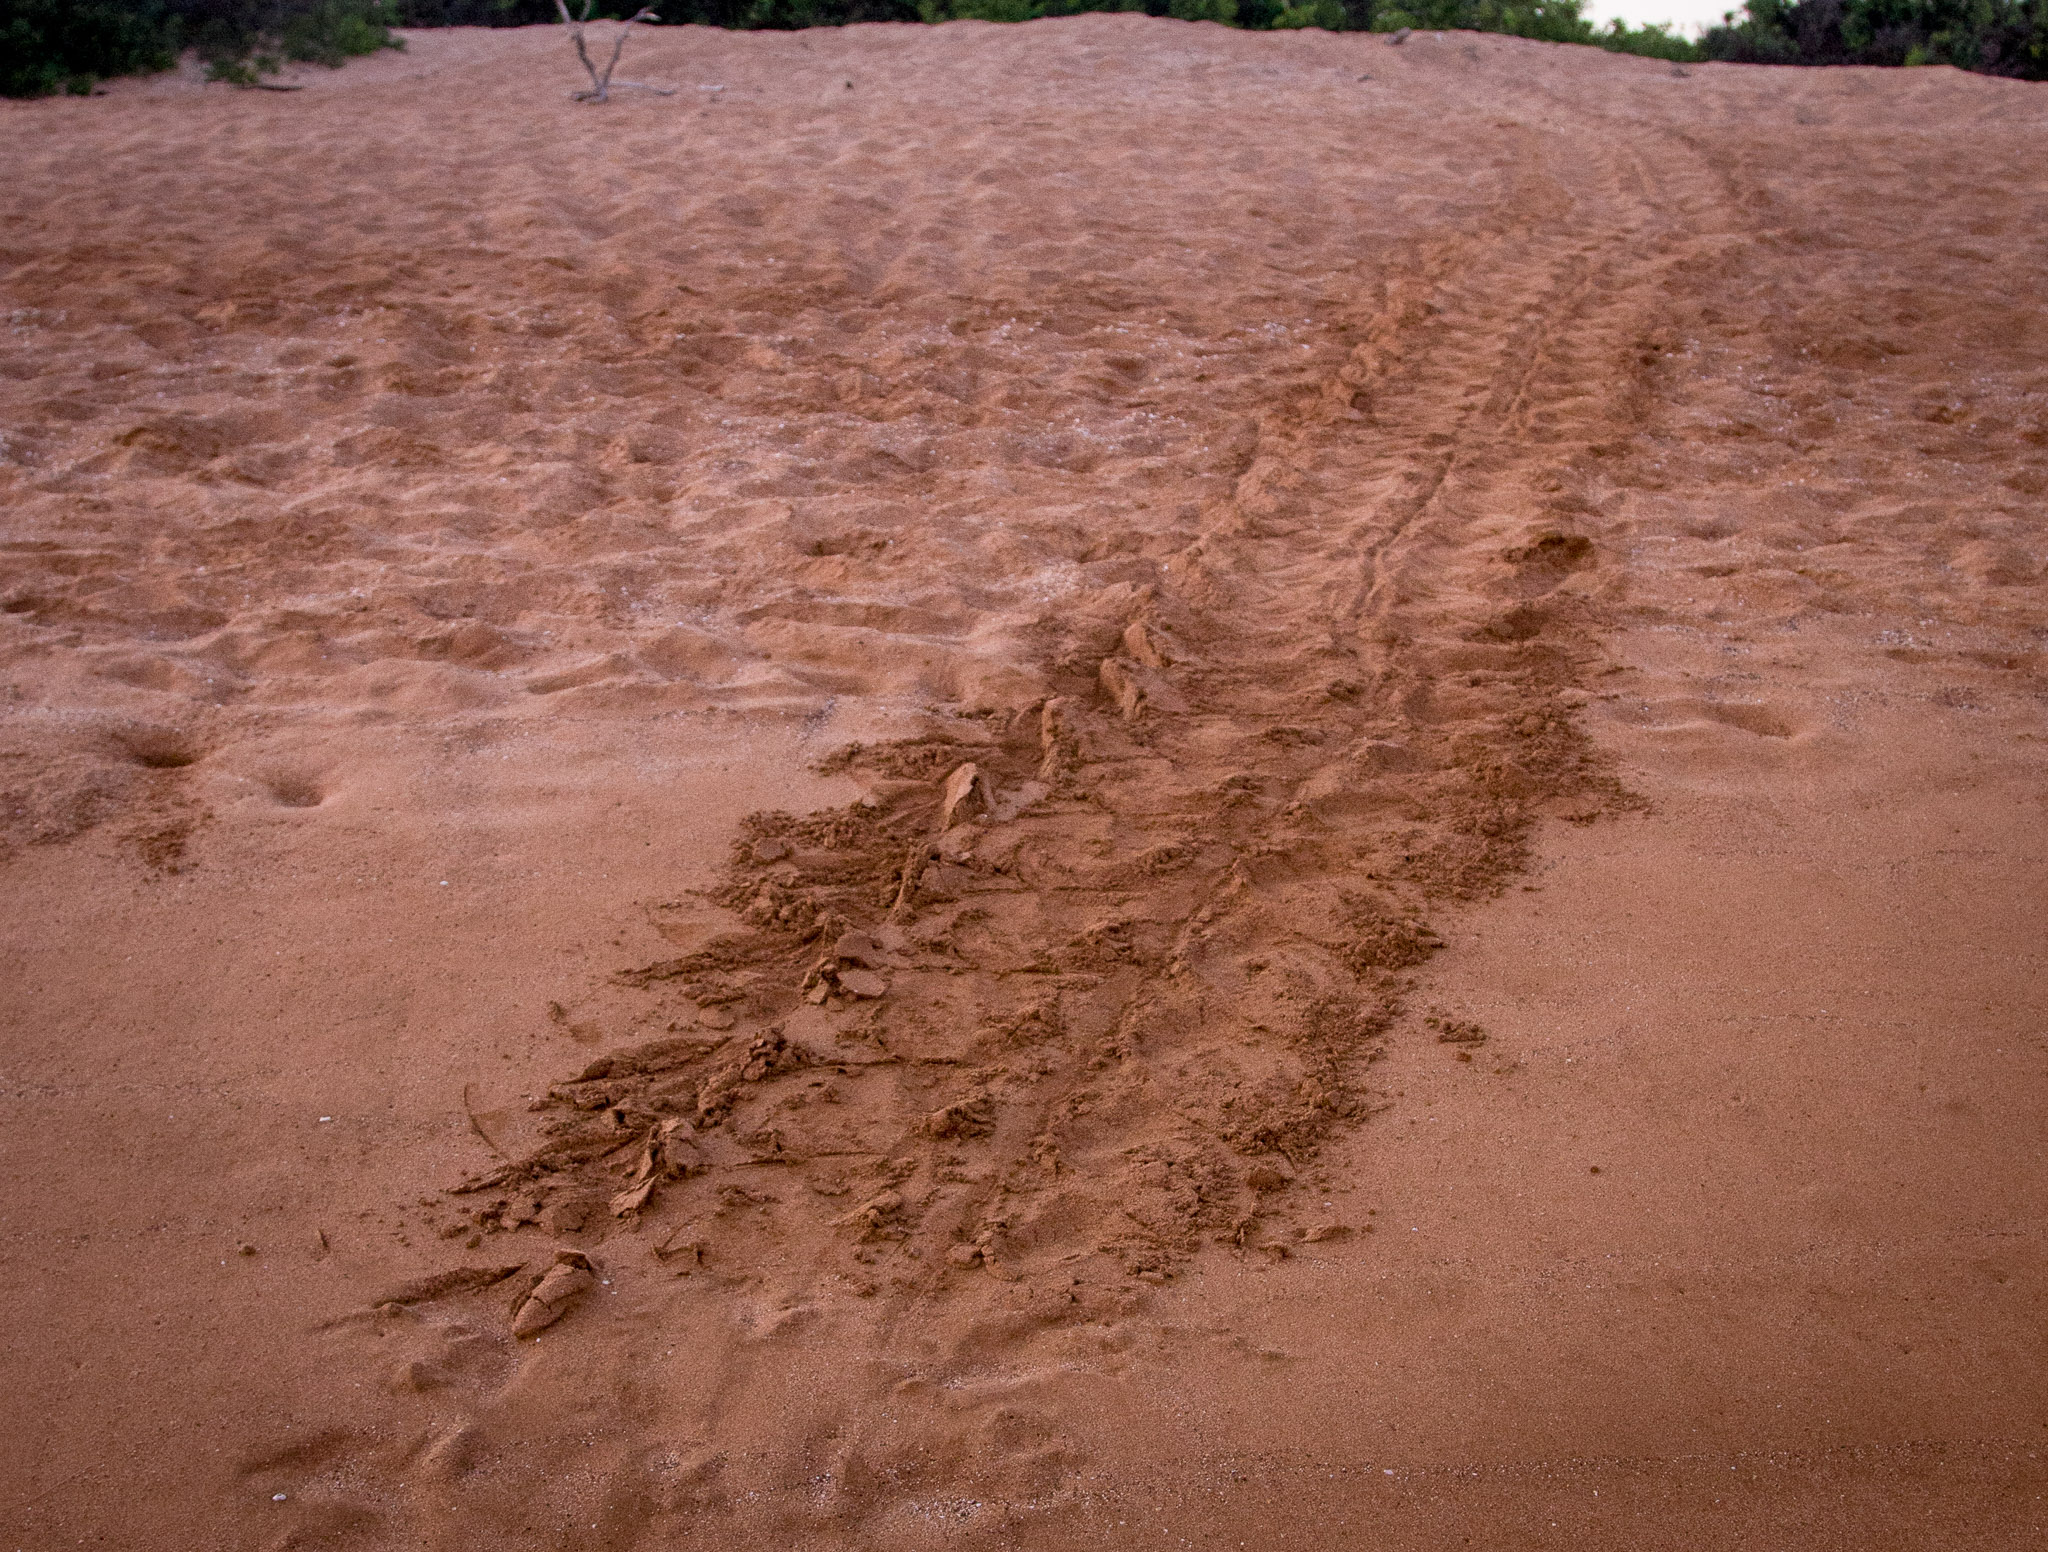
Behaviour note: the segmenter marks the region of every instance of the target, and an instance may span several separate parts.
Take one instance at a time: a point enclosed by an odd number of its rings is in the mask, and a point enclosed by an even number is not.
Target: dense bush
[[[87,92],[97,77],[165,69],[174,61],[179,38],[169,8],[157,0],[0,0],[0,96],[36,96],[60,91]]]
[[[346,58],[397,45],[389,30],[397,15],[387,0],[0,0],[0,95],[33,96],[58,91],[87,92],[97,78],[167,69],[185,47],[196,48],[216,78],[248,83],[286,59],[339,65]]]
[[[209,65],[212,77],[247,84],[285,60],[340,66],[346,59],[401,45],[389,31],[397,18],[388,0],[176,0],[187,38]]]
[[[1748,0],[1743,17],[1707,31],[1700,46],[1705,57],[1739,62],[1808,65],[1862,64],[1883,66],[1948,64],[1967,70],[2039,80],[2048,79],[2048,0],[1789,0]]]

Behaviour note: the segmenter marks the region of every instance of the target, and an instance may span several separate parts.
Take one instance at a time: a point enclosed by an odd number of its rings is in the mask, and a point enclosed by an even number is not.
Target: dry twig
[[[483,1127],[470,1100],[470,1085],[465,1083],[462,1093],[466,1113],[471,1127],[475,1132],[500,1159],[509,1159],[510,1155],[505,1152]]]
[[[614,36],[614,44],[609,61],[601,72],[594,64],[586,46],[585,27],[590,18],[595,0],[585,0],[580,17],[572,16],[564,0],[555,0],[557,10],[564,24],[569,27],[578,57],[593,82],[591,90],[572,93],[574,100],[601,103],[608,101],[612,86],[645,90],[661,95],[674,95],[674,88],[632,81],[613,81],[613,76],[632,26],[635,22],[660,20],[656,13],[644,7],[620,24]]]

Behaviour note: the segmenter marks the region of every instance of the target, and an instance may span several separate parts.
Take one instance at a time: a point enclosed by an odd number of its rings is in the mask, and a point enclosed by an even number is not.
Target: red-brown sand
[[[1675,1548],[2012,1549],[2048,1540],[2048,1304],[2044,1304],[2048,490],[2048,91],[1945,71],[1692,69],[1498,37],[1272,34],[1101,15],[1038,25],[639,35],[623,71],[676,89],[585,107],[560,29],[435,33],[277,95],[165,79],[1,109],[0,568],[0,1227],[0,1548]]]

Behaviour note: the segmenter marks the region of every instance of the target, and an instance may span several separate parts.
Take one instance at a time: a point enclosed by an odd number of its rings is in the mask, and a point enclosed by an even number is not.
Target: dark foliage
[[[2048,0],[1789,0],[1749,0],[1743,15],[1707,32],[1700,43],[1704,57],[1739,62],[1822,66],[1848,64],[1883,66],[1947,64],[1967,70],[2034,80],[2048,79]]]
[[[395,25],[420,28],[451,26],[521,26],[557,22],[558,16],[552,0],[394,0]],[[594,5],[592,18],[615,17],[640,9],[637,5],[626,9],[615,3]],[[573,0],[572,9],[580,15],[582,0]],[[656,1],[654,8],[665,13],[667,9]]]
[[[85,94],[99,78],[167,69],[183,49],[196,48],[216,78],[249,84],[284,60],[340,64],[345,58],[399,45],[389,31],[396,15],[386,0],[0,0],[0,95],[35,96],[62,90]]]
[[[214,78],[249,84],[284,60],[339,66],[348,58],[402,45],[389,32],[396,18],[387,0],[172,0],[183,25],[185,42],[197,49]]]
[[[169,5],[157,0],[0,0],[0,96],[38,96],[60,91],[87,92],[98,77],[153,71],[171,65],[179,42]]]

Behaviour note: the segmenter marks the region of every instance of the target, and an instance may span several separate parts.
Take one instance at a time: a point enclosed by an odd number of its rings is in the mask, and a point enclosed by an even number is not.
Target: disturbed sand
[[[28,1547],[2019,1547],[2048,1534],[2044,789],[2048,695],[2048,206],[2043,89],[1943,71],[1693,69],[1496,37],[1269,34],[1101,16],[1025,26],[639,36],[626,72],[680,90],[584,108],[559,31],[429,33],[284,96],[140,81],[95,99],[9,104],[0,218],[0,868],[4,1545]]]

